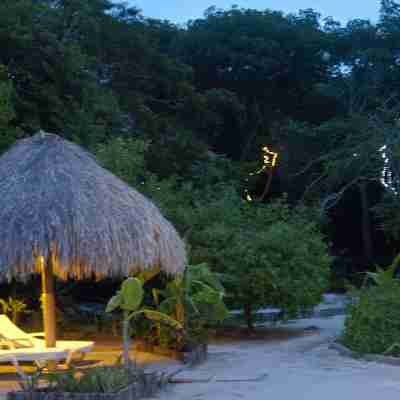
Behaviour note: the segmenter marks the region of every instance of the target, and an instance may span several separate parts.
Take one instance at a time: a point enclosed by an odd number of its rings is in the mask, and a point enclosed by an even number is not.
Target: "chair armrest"
[[[45,335],[45,333],[43,332],[31,332],[33,333],[29,333],[29,335],[35,338],[37,338],[44,337]]]
[[[30,339],[28,338],[15,338],[11,339],[1,338],[0,341],[1,346],[5,346],[10,348],[11,349],[16,349],[20,346],[25,347],[32,347],[34,346]],[[20,342],[26,342],[30,345],[29,346],[25,346]]]

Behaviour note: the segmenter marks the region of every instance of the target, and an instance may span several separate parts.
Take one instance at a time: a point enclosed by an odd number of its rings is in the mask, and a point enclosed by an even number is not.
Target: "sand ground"
[[[172,385],[167,392],[161,394],[159,398],[163,400],[233,400],[237,399],[260,400],[272,399],[277,400],[380,400],[398,400],[400,393],[400,367],[386,365],[347,358],[339,355],[337,351],[328,347],[343,328],[344,316],[335,316],[328,318],[314,318],[301,320],[282,325],[283,328],[293,329],[310,326],[319,327],[318,331],[311,329],[309,335],[296,337],[295,335],[290,339],[259,342],[247,341],[227,343],[210,346],[210,355],[208,361],[196,368],[185,372],[180,376],[189,380],[203,379],[209,382],[197,382]]]
[[[328,297],[312,318],[286,322],[270,328],[275,333],[261,340],[222,341],[209,346],[209,359],[203,364],[194,368],[188,368],[174,377],[182,383],[171,385],[156,398],[160,400],[233,400],[237,399],[256,400],[359,400],[398,400],[400,395],[400,367],[353,359],[342,356],[335,350],[330,348],[330,344],[343,331],[344,315],[327,316],[326,311],[336,310],[341,314],[343,298]],[[98,343],[93,353],[88,356],[87,363],[83,368],[94,365],[115,363],[121,351],[118,343]],[[157,369],[173,371],[183,367],[179,363],[165,358],[143,353],[134,353],[133,356],[150,369]],[[9,372],[2,365],[0,379],[0,400],[5,397],[4,392],[17,387],[16,376],[11,366]]]

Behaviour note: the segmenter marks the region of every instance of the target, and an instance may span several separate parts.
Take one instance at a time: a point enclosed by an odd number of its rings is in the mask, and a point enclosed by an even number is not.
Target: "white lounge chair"
[[[24,349],[4,350],[0,350],[0,361],[1,363],[5,362],[12,363],[16,369],[17,372],[23,379],[27,377],[20,365],[20,362],[32,362],[36,364],[40,368],[44,366],[46,362],[51,361],[59,361],[65,359],[69,355],[64,351],[60,350],[56,348],[51,348],[44,350],[37,350],[33,348],[31,349]]]
[[[20,375],[25,376],[19,365],[20,361],[30,361],[35,362],[38,366],[42,366],[44,362],[52,360],[61,360],[65,359],[67,366],[71,363],[72,359],[75,355],[81,355],[82,357],[93,348],[94,343],[89,341],[66,341],[62,340],[56,342],[56,347],[52,348],[47,348],[44,340],[39,338],[44,336],[43,332],[37,333],[26,333],[13,323],[6,315],[2,314],[0,317],[0,349],[0,362],[11,362],[16,367],[17,371]]]

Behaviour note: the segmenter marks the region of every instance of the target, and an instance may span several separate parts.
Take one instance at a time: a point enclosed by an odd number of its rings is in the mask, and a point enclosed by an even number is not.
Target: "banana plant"
[[[143,284],[141,280],[132,277],[126,279],[122,284],[120,289],[109,301],[106,308],[106,312],[111,312],[117,309],[122,310],[123,314],[122,332],[123,340],[123,354],[124,364],[128,367],[130,363],[129,357],[130,339],[129,329],[131,321],[141,316],[158,323],[166,324],[178,331],[182,331],[184,326],[176,320],[161,312],[156,311],[143,308],[141,308],[143,302],[144,296]]]
[[[164,313],[171,315],[183,325],[190,319],[206,324],[208,322],[220,322],[226,318],[228,314],[224,301],[225,292],[224,288],[220,282],[219,276],[210,270],[206,263],[195,265],[189,265],[186,269],[184,275],[179,275],[167,285],[166,289],[157,294],[157,304],[159,304],[159,310]],[[164,298],[160,303],[159,299],[160,295]]]

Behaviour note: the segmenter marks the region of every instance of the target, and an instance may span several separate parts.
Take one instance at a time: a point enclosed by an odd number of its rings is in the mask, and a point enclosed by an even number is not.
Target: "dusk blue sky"
[[[144,16],[170,20],[177,23],[183,23],[190,19],[202,17],[205,9],[212,5],[222,8],[230,8],[231,5],[236,4],[241,7],[259,9],[268,9],[284,11],[285,13],[296,12],[300,9],[312,8],[321,13],[323,17],[330,16],[339,21],[345,23],[350,19],[358,18],[376,20],[378,19],[379,5],[379,0],[235,0],[129,0],[129,4],[134,5],[143,10]]]

